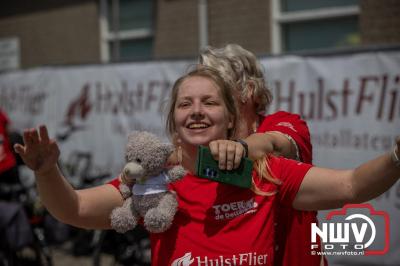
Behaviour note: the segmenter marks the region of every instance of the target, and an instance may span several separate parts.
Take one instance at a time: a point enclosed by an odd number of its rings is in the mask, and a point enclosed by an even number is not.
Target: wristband
[[[241,139],[236,139],[238,140],[234,140],[239,143],[243,146],[244,150],[244,156],[242,157],[248,157],[248,153],[249,153],[248,149],[248,145],[245,141]]]
[[[391,155],[392,160],[396,167],[400,167],[400,159],[398,153],[397,155],[398,149],[397,144],[393,149]]]

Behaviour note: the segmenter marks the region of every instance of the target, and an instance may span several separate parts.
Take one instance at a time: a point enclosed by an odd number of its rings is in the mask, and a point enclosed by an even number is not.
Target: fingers
[[[223,144],[223,141],[221,140],[210,141],[209,146],[210,150],[213,157],[219,164],[219,168],[223,170],[225,169],[226,161],[226,148]]]
[[[40,137],[42,142],[46,144],[49,143],[50,139],[49,138],[47,129],[45,125],[40,125],[39,127]]]
[[[243,156],[244,152],[243,146],[239,143],[234,141],[226,140],[218,140],[210,142],[209,146],[214,159],[218,161],[220,170],[230,170],[238,168],[240,165],[241,160]]]
[[[226,149],[226,168],[227,170],[231,170],[233,169],[235,164],[236,150],[236,145],[233,145],[228,143]]]
[[[30,146],[33,145],[34,142],[33,142],[31,131],[35,129],[26,129],[25,131],[24,129],[23,135],[23,139],[24,143],[26,146]]]
[[[219,157],[219,151],[218,149],[219,145],[218,141],[212,141],[209,143],[209,147],[212,155],[214,159],[218,161]]]
[[[23,145],[19,144],[15,144],[13,147],[15,152],[19,154],[24,154],[24,152],[25,150]]]
[[[45,125],[41,125],[40,127],[39,125],[39,132],[37,129],[33,128],[28,129],[23,131],[23,140],[25,145],[28,146],[32,146],[40,143],[43,144],[49,144],[50,140],[47,129]]]
[[[240,165],[240,163],[244,155],[244,150],[242,145],[235,145],[235,149],[234,164],[233,169],[235,169],[239,167]]]
[[[36,145],[39,141],[39,135],[36,129],[34,128],[29,128],[31,129],[24,130],[23,135],[23,139],[25,146],[29,147],[32,146]]]
[[[37,130],[36,129],[32,129],[31,128],[30,133],[32,144],[36,144],[40,142],[39,134]]]
[[[225,170],[227,165],[227,161],[229,157],[227,155],[227,148],[226,143],[220,143],[218,149],[219,147],[218,155],[218,159],[219,167],[221,170]]]

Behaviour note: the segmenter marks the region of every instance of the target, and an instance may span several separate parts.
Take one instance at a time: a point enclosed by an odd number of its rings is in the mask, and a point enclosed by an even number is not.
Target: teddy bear
[[[167,230],[171,225],[178,206],[176,195],[172,192],[168,190],[167,184],[181,179],[186,173],[183,167],[179,165],[168,166],[167,162],[175,147],[169,143],[164,143],[155,135],[149,132],[143,131],[134,131],[129,134],[127,143],[125,156],[126,162],[121,177],[121,182],[119,189],[124,199],[123,205],[112,210],[111,217],[111,227],[118,232],[123,233],[135,228],[141,218],[143,218],[143,226],[150,232],[155,233],[159,233]]]

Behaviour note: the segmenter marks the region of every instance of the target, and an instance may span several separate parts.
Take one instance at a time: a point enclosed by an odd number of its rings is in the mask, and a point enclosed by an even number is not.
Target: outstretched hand
[[[38,175],[43,175],[47,173],[56,167],[57,163],[60,153],[58,146],[55,140],[49,138],[47,129],[45,125],[40,125],[39,130],[35,129],[30,129],[24,130],[23,135],[24,145],[18,144],[14,144],[14,150],[19,154],[26,165]]]

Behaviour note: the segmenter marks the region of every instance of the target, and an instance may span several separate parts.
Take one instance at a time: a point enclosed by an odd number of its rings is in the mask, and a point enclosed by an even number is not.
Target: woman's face
[[[226,139],[228,130],[233,127],[232,119],[227,110],[226,106],[220,93],[220,89],[211,79],[200,76],[194,76],[188,78],[183,81],[178,90],[177,99],[174,111],[174,118],[176,127],[176,131],[183,144],[198,145],[207,145],[210,141],[218,139]]]

